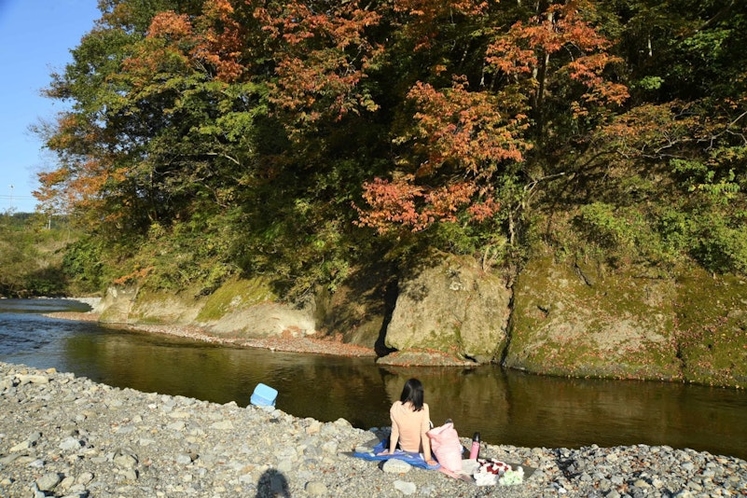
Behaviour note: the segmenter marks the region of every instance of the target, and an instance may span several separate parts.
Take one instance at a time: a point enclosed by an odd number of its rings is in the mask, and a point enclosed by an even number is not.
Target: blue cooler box
[[[260,382],[256,387],[250,399],[251,404],[257,406],[275,406],[275,402],[277,397],[278,391]]]

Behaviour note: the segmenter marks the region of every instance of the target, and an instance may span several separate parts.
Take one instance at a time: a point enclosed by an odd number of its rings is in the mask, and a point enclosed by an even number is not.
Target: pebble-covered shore
[[[406,496],[457,497],[501,496],[506,497],[594,496],[615,497],[672,496],[685,497],[716,496],[747,496],[747,462],[741,459],[667,447],[638,446],[606,448],[594,446],[577,449],[526,448],[483,444],[480,455],[536,468],[520,485],[480,487],[431,471],[399,465],[387,466],[349,456],[349,452],[385,435],[386,429],[367,431],[355,428],[343,419],[325,423],[307,418],[296,418],[279,410],[211,403],[188,398],[115,388],[54,370],[43,371],[0,362],[0,497],[396,497]]]

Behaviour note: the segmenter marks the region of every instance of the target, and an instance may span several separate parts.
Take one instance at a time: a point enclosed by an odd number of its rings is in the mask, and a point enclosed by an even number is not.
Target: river
[[[329,422],[343,417],[359,428],[389,425],[388,410],[409,377],[417,377],[423,382],[433,422],[438,425],[450,417],[461,436],[469,437],[477,430],[487,443],[534,447],[614,446],[639,444],[664,445],[738,457],[747,459],[747,391],[660,382],[621,381],[544,377],[487,366],[472,369],[450,368],[394,368],[377,366],[371,358],[344,358],[331,356],[272,352],[264,350],[220,346],[179,338],[135,332],[88,323],[49,318],[41,314],[56,311],[85,311],[89,306],[75,301],[47,299],[43,300],[0,300],[0,361],[68,372],[113,386],[196,398],[214,402],[247,405],[255,386],[261,382],[278,389],[277,407],[287,413]]]

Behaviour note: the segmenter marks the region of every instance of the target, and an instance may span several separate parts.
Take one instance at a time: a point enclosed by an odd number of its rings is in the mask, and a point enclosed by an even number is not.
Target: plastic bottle
[[[479,431],[474,433],[470,452],[469,459],[475,460],[479,457],[480,443],[480,435]]]

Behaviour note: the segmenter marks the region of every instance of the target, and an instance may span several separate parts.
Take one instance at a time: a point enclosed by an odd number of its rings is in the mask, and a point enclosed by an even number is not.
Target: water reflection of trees
[[[525,431],[518,444],[529,446],[579,446],[595,444],[607,446],[640,444],[665,445],[713,451],[715,441],[730,455],[744,455],[747,442],[747,434],[735,428],[747,426],[747,393],[743,396],[727,390],[665,382],[624,381],[543,377],[530,375],[510,375],[508,381],[507,390],[510,394],[512,412],[509,419],[510,424]],[[740,399],[730,408],[712,406],[721,395],[733,402],[736,394]]]
[[[415,377],[423,381],[426,401],[430,406],[432,422],[436,425],[440,425],[447,419],[453,420],[456,428],[461,436],[471,436],[474,431],[491,432],[490,426],[503,426],[507,424],[509,409],[505,380],[499,369],[487,367],[478,369],[426,368],[390,369],[385,377],[387,393],[392,400],[399,399],[403,385],[409,377]]]
[[[342,417],[361,427],[388,423],[388,416],[382,419],[382,413],[388,413],[388,403],[379,371],[371,359],[339,358],[330,356],[283,353],[253,349],[220,347],[167,337],[151,336],[123,331],[95,336],[73,336],[66,340],[66,354],[70,364],[84,365],[82,374],[97,380],[121,387],[125,386],[144,391],[177,394],[220,403],[235,401],[240,405],[247,405],[254,388],[260,381],[278,389],[278,407],[297,416],[309,416],[325,421],[332,421]],[[360,409],[362,402],[369,410]]]

